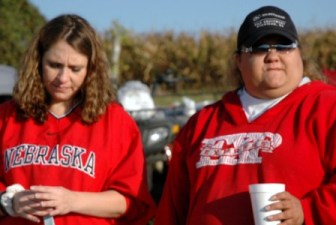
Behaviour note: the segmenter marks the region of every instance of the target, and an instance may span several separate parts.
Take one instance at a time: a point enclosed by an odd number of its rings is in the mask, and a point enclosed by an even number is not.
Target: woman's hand
[[[63,215],[67,214],[71,212],[73,207],[73,203],[77,200],[76,199],[73,192],[63,187],[59,186],[33,186],[29,189],[35,192],[35,201],[39,202],[39,207],[45,211],[47,211],[49,216],[61,215]]]
[[[91,216],[107,218],[115,218],[121,216],[127,210],[127,205],[125,197],[115,190],[109,190],[102,192],[78,192],[70,190],[60,186],[31,186],[30,190],[26,190],[18,193],[14,196],[13,205],[14,212],[21,217],[35,222],[39,222],[42,219],[39,217],[63,215],[70,213],[74,213]]]
[[[59,215],[63,215],[68,213],[71,211],[74,200],[72,197],[72,192],[62,187],[40,186],[32,186],[30,190],[25,190],[21,192],[15,193],[13,200],[13,209],[17,217],[21,217],[34,222],[40,222],[40,218],[48,215],[52,216]]]
[[[50,209],[46,208],[42,208],[40,207],[40,203],[36,198],[35,192],[28,190],[23,190],[25,191],[18,192],[14,195],[13,200],[13,210],[15,214],[15,216],[24,218],[25,219],[35,222],[40,222],[40,218],[38,217],[42,217],[48,215]]]
[[[300,200],[295,197],[288,192],[282,192],[275,195],[270,199],[273,201],[280,201],[267,206],[266,209],[267,211],[276,210],[281,210],[282,212],[274,215],[268,216],[268,220],[271,221],[281,220],[282,221],[279,225],[302,225],[304,221],[304,216],[303,211]]]

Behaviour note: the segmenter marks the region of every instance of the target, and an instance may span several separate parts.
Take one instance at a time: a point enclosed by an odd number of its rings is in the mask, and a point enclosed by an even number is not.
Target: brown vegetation
[[[184,80],[193,81],[191,82],[180,82],[177,88],[198,89],[196,90],[205,89],[213,91],[219,90],[223,91],[231,89],[226,75],[232,72],[233,55],[236,47],[236,32],[231,30],[221,33],[203,31],[198,35],[183,33],[176,34],[172,31],[168,31],[160,33],[153,33],[137,34],[124,30],[118,33],[113,28],[102,36],[106,45],[107,52],[112,55],[112,49],[115,37],[120,38],[121,52],[118,63],[111,62],[113,66],[118,66],[118,82],[121,83],[131,79],[137,79],[149,84],[154,83],[158,76],[165,73],[168,69]],[[300,45],[306,62],[308,62],[305,73],[317,73],[326,68],[336,68],[336,30],[328,29],[323,29],[319,30],[311,30],[301,33]]]
[[[111,28],[104,32],[101,36],[111,64],[111,76],[119,85],[128,80],[135,79],[140,80],[148,84],[153,84],[163,77],[168,76],[166,72],[170,70],[174,75],[173,79],[181,81],[175,83],[173,87],[166,84],[160,85],[160,90],[164,92],[186,90],[199,90],[215,92],[231,89],[230,83],[227,79],[232,71],[233,56],[236,46],[236,32],[238,28],[214,32],[204,30],[196,34],[192,34],[185,32],[178,33],[171,31],[140,33],[133,33],[114,21]],[[0,7],[0,64],[6,64],[17,68],[23,53],[37,29],[45,22],[45,18],[41,15],[39,11],[26,0],[0,0]],[[331,28],[314,29],[299,32],[301,37],[300,44],[306,62],[308,62],[305,73],[316,73],[326,69],[336,69],[336,28]]]

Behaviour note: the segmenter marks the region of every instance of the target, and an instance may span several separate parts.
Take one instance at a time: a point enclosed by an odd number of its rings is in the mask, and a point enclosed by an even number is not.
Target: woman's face
[[[249,53],[243,52],[237,56],[236,61],[239,69],[246,89],[249,94],[255,97],[265,99],[270,99],[280,97],[293,91],[299,84],[303,76],[303,64],[300,51],[297,47],[288,51],[279,51],[275,49],[271,49],[269,52]],[[267,37],[260,40],[253,46],[259,46],[265,44],[273,45],[278,44],[288,44],[284,39],[278,36],[270,36],[272,37]]]
[[[84,81],[87,74],[88,64],[88,57],[80,53],[74,49],[64,40],[60,40],[50,47],[44,54],[42,60],[42,64],[43,82],[47,90],[51,97],[51,104],[58,103],[67,103],[71,104],[72,100],[73,100],[83,84]]]

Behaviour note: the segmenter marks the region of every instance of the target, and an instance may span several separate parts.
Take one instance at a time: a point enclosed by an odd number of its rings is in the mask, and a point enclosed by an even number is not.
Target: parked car
[[[178,132],[180,128],[180,124],[172,117],[167,116],[165,108],[156,108],[149,87],[143,83],[139,81],[132,80],[127,82],[118,89],[118,100],[134,119],[136,122],[141,132],[146,159],[147,167],[147,177],[150,191],[156,192],[155,191],[153,178],[154,174],[163,173],[165,170],[171,154],[170,145]]]
[[[190,98],[183,96],[181,97],[181,101],[175,105],[162,108],[156,107],[149,87],[140,81],[133,80],[127,82],[118,89],[118,100],[136,121],[141,132],[147,164],[147,175],[149,188],[156,203],[160,200],[169,166],[169,162],[172,155],[171,145],[174,139],[180,130],[191,116],[206,105],[211,103],[211,101],[204,101],[197,103]]]
[[[0,64],[0,80],[1,78],[0,87],[0,103],[5,101],[11,98],[12,94],[12,92],[15,82],[17,74],[17,73],[16,69],[10,66],[2,64]]]

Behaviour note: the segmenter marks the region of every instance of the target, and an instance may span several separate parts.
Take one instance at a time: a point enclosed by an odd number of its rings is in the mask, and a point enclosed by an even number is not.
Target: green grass
[[[213,93],[199,93],[185,92],[183,93],[167,95],[154,96],[154,101],[156,106],[159,107],[167,107],[172,106],[177,103],[181,103],[183,95],[197,102],[200,102],[205,100],[214,101],[219,99],[222,97],[222,93],[215,92]]]

